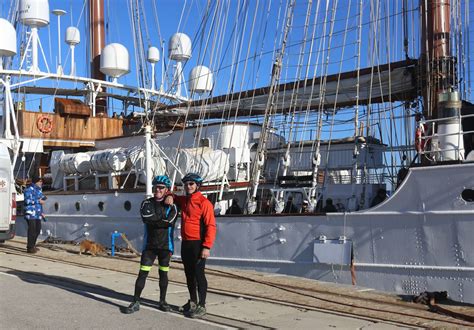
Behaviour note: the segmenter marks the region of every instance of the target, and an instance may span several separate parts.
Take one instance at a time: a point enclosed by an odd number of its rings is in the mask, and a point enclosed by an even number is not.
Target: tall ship
[[[61,8],[63,2],[40,0],[14,0],[0,18],[0,72],[2,120],[0,141],[9,148],[17,185],[18,215],[21,215],[21,192],[30,177],[44,176],[47,199],[42,236],[77,241],[87,238],[109,245],[113,232],[124,233],[136,248],[143,244],[143,225],[138,211],[143,198],[152,195],[151,177],[168,174],[178,195],[183,191],[180,178],[191,171],[205,178],[201,190],[214,205],[218,235],[209,263],[305,277],[324,281],[357,285],[402,294],[417,294],[423,291],[446,291],[453,300],[474,303],[474,109],[472,91],[470,48],[472,42],[469,0],[346,1],[243,1],[196,1],[164,5],[157,1],[113,1],[95,0],[71,2],[70,8]],[[26,235],[25,222],[16,220],[17,235]],[[60,28],[65,19],[71,22],[67,28]],[[182,239],[176,230],[176,244]]]

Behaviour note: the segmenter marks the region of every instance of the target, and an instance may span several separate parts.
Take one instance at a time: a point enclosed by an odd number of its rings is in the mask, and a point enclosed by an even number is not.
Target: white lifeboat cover
[[[93,170],[101,172],[120,171],[124,169],[127,163],[127,157],[125,151],[120,148],[110,149],[90,152],[91,157],[90,159],[91,165]]]
[[[203,147],[201,148],[195,148],[181,149],[177,166],[184,175],[190,172],[198,173],[202,177],[204,182],[220,181],[229,171],[229,161],[228,156],[223,150],[217,150],[207,147]],[[172,148],[165,150],[169,158],[174,160],[177,152],[177,148]],[[168,173],[174,173],[175,169],[169,162],[167,165]],[[176,180],[178,183],[181,179],[181,175],[177,173]]]
[[[90,156],[88,153],[77,153],[73,154],[66,154],[62,156],[59,163],[59,167],[63,172],[67,174],[84,173],[88,172],[91,169]]]

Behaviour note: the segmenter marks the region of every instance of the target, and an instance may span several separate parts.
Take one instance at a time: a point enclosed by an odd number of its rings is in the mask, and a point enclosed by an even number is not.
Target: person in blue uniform
[[[28,228],[27,237],[27,253],[35,253],[40,250],[36,246],[37,239],[41,231],[41,220],[46,221],[43,211],[43,205],[47,198],[43,194],[42,190],[43,180],[39,177],[34,177],[31,184],[24,190],[24,203],[25,215],[24,217],[27,223]]]
[[[168,284],[168,275],[170,260],[174,250],[173,232],[177,215],[177,209],[175,205],[167,205],[163,202],[171,186],[171,182],[167,176],[156,176],[153,181],[154,191],[154,196],[143,201],[140,209],[141,217],[145,225],[144,243],[145,245],[141,257],[140,268],[135,285],[135,289],[133,301],[123,312],[129,314],[136,312],[140,309],[140,297],[145,285],[146,279],[156,258],[158,258],[159,268],[159,282],[160,294],[159,309],[163,311],[169,311],[170,307],[166,301],[166,295]]]

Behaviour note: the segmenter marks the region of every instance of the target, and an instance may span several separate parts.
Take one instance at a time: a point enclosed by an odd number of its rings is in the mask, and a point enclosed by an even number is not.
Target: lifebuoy
[[[415,132],[415,148],[418,153],[420,153],[424,151],[426,142],[425,139],[424,129],[422,126],[418,126]]]
[[[51,118],[45,115],[41,115],[37,120],[37,127],[40,132],[46,134],[51,132],[53,128],[53,123]]]

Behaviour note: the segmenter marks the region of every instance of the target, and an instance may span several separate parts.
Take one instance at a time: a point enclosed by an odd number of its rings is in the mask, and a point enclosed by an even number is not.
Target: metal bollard
[[[118,237],[122,237],[122,233],[117,232],[119,231],[114,231],[111,235],[111,256],[115,256],[115,239]]]

